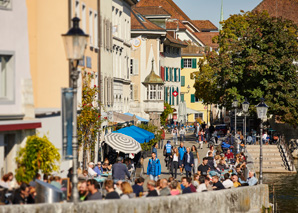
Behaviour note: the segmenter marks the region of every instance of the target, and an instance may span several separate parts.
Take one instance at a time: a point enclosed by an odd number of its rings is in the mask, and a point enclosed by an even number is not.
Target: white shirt
[[[173,156],[173,161],[177,161],[178,163],[178,157],[175,153]]]
[[[97,176],[97,173],[90,167],[88,167],[88,175],[91,176]]]
[[[234,187],[233,182],[229,179],[226,180],[222,182],[223,186],[227,189],[229,188],[233,188]]]
[[[205,183],[203,183],[199,185],[196,191],[199,192],[206,191],[207,189]]]
[[[186,133],[185,129],[181,129],[179,133],[180,134],[181,134],[185,135]]]
[[[263,134],[262,138],[263,140],[267,140],[267,136],[269,136],[265,133],[266,134]]]

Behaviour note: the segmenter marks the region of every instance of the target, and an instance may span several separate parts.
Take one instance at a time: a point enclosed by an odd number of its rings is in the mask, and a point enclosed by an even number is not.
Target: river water
[[[263,181],[264,184],[268,184],[269,185],[270,197],[270,202],[273,203],[273,197],[277,206],[277,212],[286,213],[298,212],[298,173],[294,173],[296,174],[264,174]],[[297,171],[298,169],[298,160],[295,160],[295,164]],[[273,196],[273,187],[275,192],[275,196]]]

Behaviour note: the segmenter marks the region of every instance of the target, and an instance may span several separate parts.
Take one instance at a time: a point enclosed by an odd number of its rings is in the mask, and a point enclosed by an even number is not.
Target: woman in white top
[[[179,167],[179,153],[177,147],[174,147],[172,153],[171,158],[172,156],[172,165],[171,169],[172,175],[176,180],[177,176],[177,170]]]

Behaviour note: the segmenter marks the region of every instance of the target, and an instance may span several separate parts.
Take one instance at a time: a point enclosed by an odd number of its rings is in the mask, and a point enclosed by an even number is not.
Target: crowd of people
[[[158,144],[154,144],[152,151],[151,157],[148,161],[147,169],[147,173],[149,180],[146,181],[146,191],[143,187],[145,180],[142,176],[132,180],[135,165],[130,159],[126,159],[123,163],[123,158],[119,156],[114,164],[110,164],[108,159],[96,164],[89,162],[86,170],[78,169],[78,174],[79,182],[78,186],[79,196],[81,201],[91,200],[114,199],[129,199],[139,197],[172,196],[183,194],[226,189],[244,186],[251,186],[256,185],[258,181],[253,171],[249,171],[247,167],[247,160],[244,153],[234,154],[232,151],[231,146],[223,149],[219,146],[215,147],[211,145],[205,156],[199,156],[198,150],[201,149],[211,131],[198,125],[195,131],[196,140],[197,144],[194,144],[190,147],[185,147],[184,142],[186,133],[183,125],[180,129],[174,128],[172,132],[173,138],[173,144],[169,139],[163,147]],[[41,180],[41,175],[37,174],[36,176],[29,184],[21,183],[15,191],[11,200],[7,204],[21,204],[34,203],[36,194],[36,179]],[[163,149],[166,167],[171,177],[161,179],[161,162],[157,155],[157,148]],[[54,176],[44,175],[43,180],[57,188],[61,189],[62,185],[62,179],[58,176]],[[13,173],[8,173],[2,177],[0,184],[0,188],[12,189]],[[69,179],[72,180],[73,171],[70,167],[68,175]],[[180,143],[178,147],[178,136],[180,136]],[[65,199],[71,197],[69,193]],[[179,181],[178,178],[179,172],[181,176]],[[200,158],[202,162],[199,166]]]

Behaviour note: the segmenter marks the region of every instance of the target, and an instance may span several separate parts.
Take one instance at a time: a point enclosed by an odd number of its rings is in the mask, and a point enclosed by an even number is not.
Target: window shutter
[[[166,67],[166,71],[165,75],[166,73],[165,80],[168,81],[168,67]]]
[[[195,103],[195,95],[193,94],[191,94],[191,103]]]
[[[114,91],[113,82],[113,78],[110,78],[110,82],[111,88],[110,86],[111,90],[110,94],[111,106],[115,105],[114,104]]]
[[[169,103],[168,102],[168,87],[165,87],[165,102]]]
[[[102,21],[102,17],[100,14],[99,19],[100,26],[99,31],[100,40],[99,43],[100,41],[99,46],[102,47],[103,43],[102,27],[103,26]]]
[[[182,94],[180,95],[181,101],[182,102],[184,102],[184,94]]]
[[[177,86],[177,90],[176,90],[178,94],[176,97],[177,99],[177,105],[179,105],[179,88]]]
[[[169,104],[172,105],[171,102],[172,104],[172,88],[170,86],[169,93]]]
[[[175,67],[174,69],[174,80],[176,83],[177,79],[177,71]]]
[[[179,83],[181,79],[179,78],[181,77],[180,72],[180,68],[178,68],[178,72],[179,80]]]
[[[184,67],[184,59],[181,59],[181,69],[185,68]]]
[[[165,75],[164,70],[165,70],[164,67],[161,66],[161,77],[164,82],[165,78],[164,73]]]
[[[170,81],[172,81],[172,76],[173,78],[172,72],[172,68],[168,68],[170,69]]]
[[[183,86],[184,88],[185,84],[185,76],[181,76],[181,86]]]
[[[138,85],[134,85],[133,88],[133,92],[134,100],[138,100]]]
[[[139,73],[139,63],[138,59],[133,59],[133,73],[134,75],[138,75]]]
[[[109,34],[110,40],[110,51],[114,50],[113,49],[113,29],[112,22],[110,22],[110,36]]]
[[[196,59],[192,59],[192,68],[197,68],[197,64]]]
[[[105,17],[102,24],[103,30],[103,35],[102,33],[103,41],[103,47],[106,48],[106,20]]]

